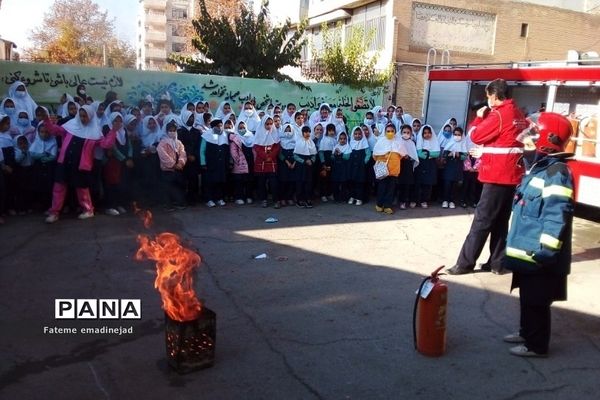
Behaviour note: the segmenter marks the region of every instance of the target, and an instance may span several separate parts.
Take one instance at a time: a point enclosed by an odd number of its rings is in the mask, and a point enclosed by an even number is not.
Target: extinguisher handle
[[[439,271],[446,267],[443,265],[442,265],[431,273],[430,278],[434,279],[438,276],[441,275],[445,275],[445,273],[439,273]]]

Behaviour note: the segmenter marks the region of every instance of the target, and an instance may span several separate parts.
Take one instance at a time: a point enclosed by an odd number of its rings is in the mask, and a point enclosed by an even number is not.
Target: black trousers
[[[204,194],[207,201],[212,201],[217,202],[215,201],[223,200],[225,182],[207,182],[203,184],[204,188]]]
[[[521,326],[520,331],[520,336],[524,338],[526,347],[531,351],[545,355],[548,351],[551,332],[551,313],[550,304],[539,305],[525,304],[521,297],[520,306],[520,322]]]
[[[461,196],[461,202],[471,204],[476,204],[479,199],[481,191],[481,183],[477,180],[478,172],[469,172],[465,171],[464,174],[463,184],[463,188]]]
[[[344,202],[348,200],[348,185],[346,181],[340,182],[333,181],[332,184],[334,199],[337,202]]]
[[[504,254],[509,221],[515,189],[515,186],[484,183],[480,200],[475,211],[474,219],[469,232],[461,249],[457,262],[458,268],[467,269],[474,269],[476,262],[482,251],[488,236],[490,237],[490,257],[486,263],[490,265],[492,269],[499,270],[502,265],[502,259]]]
[[[432,190],[432,185],[425,184],[421,184],[417,183],[414,187],[413,198],[414,201],[420,203],[426,202],[430,201]]]
[[[398,198],[399,202],[406,203],[410,202],[411,196],[411,184],[398,184]]]
[[[444,180],[443,183],[443,190],[442,201],[444,201],[453,202],[455,182],[450,180]]]
[[[166,191],[166,200],[168,206],[173,205],[181,206],[185,205],[185,177],[181,171],[162,171],[162,177]]]
[[[396,183],[397,177],[389,176],[385,178],[378,180],[377,191],[377,206],[385,208],[391,208],[393,201],[396,187]]]
[[[276,173],[258,173],[256,175],[258,183],[257,193],[258,195],[258,199],[262,201],[267,201],[267,184],[272,196],[272,201],[279,201],[278,190],[278,178]]]

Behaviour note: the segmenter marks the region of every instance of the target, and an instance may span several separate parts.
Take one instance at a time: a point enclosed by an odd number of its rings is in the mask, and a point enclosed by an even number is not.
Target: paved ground
[[[518,317],[518,297],[508,292],[510,277],[486,273],[444,278],[449,284],[448,340],[446,355],[440,358],[426,358],[413,350],[411,323],[414,293],[422,277],[441,264],[452,265],[473,217],[470,211],[440,209],[412,210],[389,216],[378,215],[369,207],[323,205],[310,210],[245,207],[208,210],[202,207],[172,214],[158,214],[153,232],[178,232],[202,253],[204,262],[197,276],[198,293],[218,315],[217,361],[213,368],[181,376],[166,367],[163,322],[159,296],[153,288],[153,264],[133,262],[137,233],[144,230],[136,217],[99,217],[85,222],[66,218],[51,226],[43,224],[40,215],[9,220],[0,230],[0,399],[489,399],[598,399],[600,384],[600,302],[597,294],[600,281],[600,224],[576,220],[573,272],[569,280],[570,301],[554,305],[551,358],[530,360],[510,356],[500,337],[516,328]],[[132,323],[113,321],[96,325],[133,326],[133,335],[44,335],[43,326],[78,327],[95,325],[89,321],[54,321],[54,298],[142,298],[144,319]],[[280,222],[268,225],[263,220],[275,215]],[[252,256],[265,252],[269,258],[255,261]]]

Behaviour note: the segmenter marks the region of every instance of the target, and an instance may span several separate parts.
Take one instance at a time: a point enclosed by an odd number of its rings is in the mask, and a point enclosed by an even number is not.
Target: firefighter
[[[567,276],[570,272],[573,207],[573,180],[569,169],[564,160],[569,154],[563,152],[572,132],[572,127],[568,119],[556,113],[543,112],[532,117],[534,128],[539,133],[535,156],[515,194],[512,217],[503,266],[513,272],[511,290],[518,287],[520,291],[520,331],[503,337],[506,342],[520,344],[510,349],[512,355],[527,357],[543,357],[547,356],[550,337],[551,319],[550,305],[553,301],[566,300]]]
[[[505,248],[512,202],[516,185],[520,183],[524,170],[521,160],[523,144],[517,140],[518,136],[528,125],[517,105],[508,96],[508,85],[503,79],[495,79],[486,86],[486,93],[488,105],[480,108],[469,130],[470,140],[477,145],[483,145],[478,179],[483,183],[482,193],[476,208],[473,222],[463,245],[456,263],[453,267],[447,270],[448,274],[457,275],[472,273],[489,235],[490,237],[490,256],[487,262],[481,265],[482,270],[502,274],[508,272],[501,267]]]

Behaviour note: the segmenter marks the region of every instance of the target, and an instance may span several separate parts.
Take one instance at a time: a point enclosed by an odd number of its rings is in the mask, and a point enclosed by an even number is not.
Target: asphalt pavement
[[[312,210],[285,208],[278,210],[256,206],[197,207],[172,213],[156,212],[154,225],[146,230],[136,215],[113,217],[101,215],[83,222],[69,215],[52,225],[43,224],[43,215],[9,218],[0,230],[0,399],[457,399],[599,399],[600,386],[600,224],[580,219],[575,220],[573,266],[569,281],[569,300],[553,305],[553,328],[550,355],[547,359],[526,359],[510,355],[502,337],[518,328],[518,293],[509,293],[510,275],[499,276],[487,273],[442,277],[448,285],[447,350],[441,358],[421,356],[413,347],[412,314],[415,292],[422,278],[441,265],[452,266],[470,226],[474,210],[411,209],[389,216],[376,213],[370,204],[362,206],[319,204]],[[153,262],[134,261],[138,233],[174,232],[203,256],[195,283],[200,299],[217,314],[216,358],[214,367],[179,376],[166,363],[164,318],[159,295],[153,287],[155,275]],[[55,299],[141,299],[142,318],[138,320],[55,320]],[[88,327],[132,328],[130,333],[49,333],[68,328],[82,329]],[[273,223],[264,222],[269,216],[279,220]],[[254,259],[263,252],[267,258]]]

